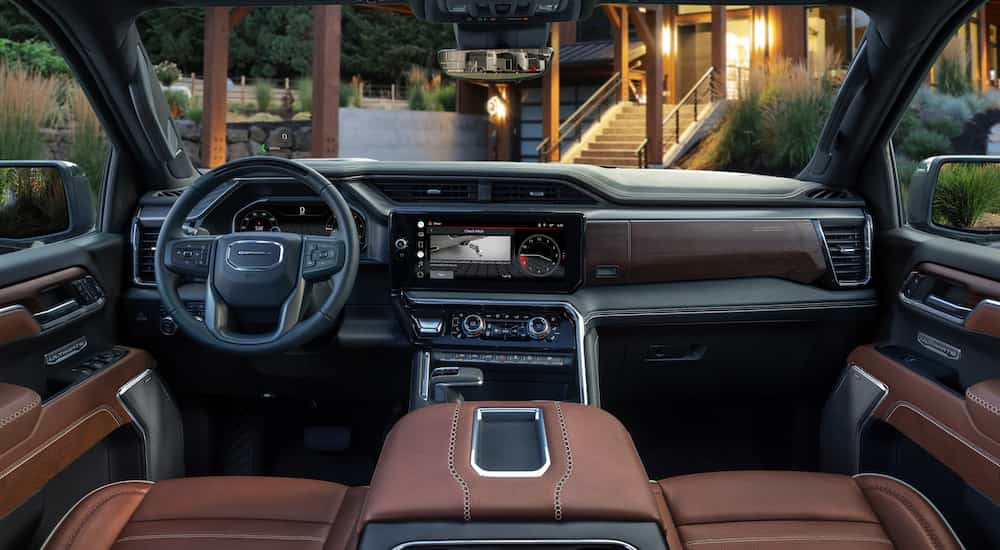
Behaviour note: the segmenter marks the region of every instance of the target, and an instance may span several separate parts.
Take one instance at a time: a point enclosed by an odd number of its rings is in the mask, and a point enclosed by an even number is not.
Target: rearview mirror
[[[1000,241],[1000,156],[941,156],[927,159],[920,164],[911,181],[909,192],[909,219],[912,226],[925,231],[973,241]]]
[[[36,242],[49,242],[68,238],[88,232],[94,226],[94,214],[93,201],[88,180],[74,163],[56,161],[1,161],[0,166],[0,249],[7,250],[29,247]]]
[[[443,50],[438,53],[438,60],[442,71],[454,79],[493,82],[513,82],[542,77],[548,69],[553,53],[552,48],[540,48],[536,49],[511,49]]]

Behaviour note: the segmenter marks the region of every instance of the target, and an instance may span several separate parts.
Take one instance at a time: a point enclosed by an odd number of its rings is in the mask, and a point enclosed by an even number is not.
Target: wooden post
[[[776,6],[768,8],[767,12],[769,37],[773,36],[776,43],[769,46],[774,59],[786,59],[792,62],[798,62],[805,63],[807,55],[806,16],[806,8],[801,6]]]
[[[652,37],[653,49],[647,46],[646,63],[646,88],[647,92],[646,113],[647,160],[649,165],[661,165],[663,161],[664,146],[663,137],[664,100],[663,96],[664,86],[664,57],[663,52],[664,26],[665,22],[663,6],[658,5],[647,9],[649,28]]]
[[[661,44],[659,48],[663,57],[663,80],[666,91],[666,103],[675,105],[688,90],[682,90],[678,88],[677,51],[677,24],[676,19],[677,5],[668,6],[661,6],[662,20],[657,24],[661,35],[656,41]]]
[[[548,154],[543,156],[542,160],[546,162],[558,162],[560,158],[559,132],[560,120],[560,66],[559,58],[560,36],[560,25],[551,25],[550,30],[550,45],[553,49],[553,53],[550,66],[543,79],[543,100],[542,113],[543,139],[548,139],[549,149]]]
[[[226,84],[227,80],[229,29],[229,8],[219,7],[206,8],[205,23],[203,114],[202,133],[202,165],[213,168],[226,162],[226,134],[227,96]]]
[[[615,71],[621,74],[621,81],[619,97],[619,101],[626,102],[629,100],[630,96],[629,86],[630,82],[630,51],[629,28],[629,13],[628,9],[623,7],[620,11],[618,18],[619,24],[615,37]]]
[[[727,86],[727,50],[726,45],[727,23],[727,10],[725,6],[713,6],[711,18],[711,39],[712,65],[714,69],[713,80],[713,98],[725,98]]]
[[[331,6],[317,6],[313,8],[314,27],[313,52],[313,101],[312,124],[312,155],[316,157],[337,157],[339,153],[339,121],[341,20],[342,8],[338,5]]]
[[[977,48],[979,48],[979,65],[978,69],[980,77],[980,85],[981,91],[986,92],[991,88],[989,76],[990,58],[989,33],[989,22],[987,19],[987,11],[985,3],[978,11],[978,24]]]
[[[191,92],[192,98],[195,97],[196,93],[196,75],[193,71],[190,76],[191,82]]]

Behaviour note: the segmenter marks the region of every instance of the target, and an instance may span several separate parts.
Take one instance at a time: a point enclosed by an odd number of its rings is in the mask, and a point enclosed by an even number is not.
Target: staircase
[[[643,167],[642,148],[646,140],[646,106],[638,103],[629,103],[620,107],[611,120],[601,121],[603,127],[588,141],[581,145],[579,154],[573,157],[570,161],[576,164],[638,168]],[[694,106],[684,105],[678,113],[682,132],[694,123]],[[674,110],[674,105],[664,105],[664,113]],[[672,129],[666,129],[665,135],[673,136]]]

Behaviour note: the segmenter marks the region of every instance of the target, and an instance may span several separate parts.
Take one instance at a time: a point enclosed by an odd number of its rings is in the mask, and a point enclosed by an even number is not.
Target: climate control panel
[[[486,340],[511,341],[541,341],[556,342],[560,334],[561,314],[541,314],[497,311],[493,312],[474,313],[455,312],[451,314],[449,324],[451,335],[457,338],[480,338]]]

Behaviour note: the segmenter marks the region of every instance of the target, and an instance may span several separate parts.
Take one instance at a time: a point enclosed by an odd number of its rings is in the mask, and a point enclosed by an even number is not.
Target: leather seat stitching
[[[32,399],[32,400],[17,410],[0,419],[0,429],[11,423],[15,420],[31,411],[41,403],[40,397],[36,394]]]
[[[867,542],[881,544],[892,545],[891,541],[886,539],[874,537],[822,536],[787,536],[783,537],[751,537],[731,538],[709,539],[698,539],[684,542],[685,546],[710,545],[741,543],[774,542]]]
[[[455,464],[455,456],[457,437],[457,432],[460,416],[460,411],[461,403],[456,405],[453,416],[449,443],[448,456],[448,468],[451,475],[462,491],[463,495],[463,517],[465,521],[471,521],[471,493],[468,484],[457,470]]]
[[[995,415],[1000,416],[1000,407],[997,406],[989,402],[982,397],[974,393],[971,388],[966,390],[966,397],[976,404],[983,408],[987,411]]]
[[[568,432],[564,415],[560,403],[556,402],[554,404],[558,420],[560,427],[562,440],[566,457],[566,468],[560,479],[556,482],[554,498],[554,516],[556,521],[561,521],[563,518],[562,495],[565,486],[573,472],[574,465]]]
[[[124,490],[108,496],[96,504],[84,517],[73,532],[67,543],[66,548],[68,550],[73,548],[76,538],[92,517],[106,504],[117,497],[131,495],[140,495],[145,496],[148,491],[136,490]]]
[[[158,534],[126,536],[118,539],[116,543],[150,540],[193,539],[237,539],[260,540],[283,541],[294,541],[325,542],[325,538],[303,535],[282,535],[223,533],[176,533],[172,534]]]
[[[868,490],[880,491],[896,499],[914,518],[920,526],[924,533],[930,540],[933,547],[937,549],[943,548],[938,538],[925,518],[920,513],[912,503],[908,501],[904,495],[887,486],[878,485],[865,488]]]

